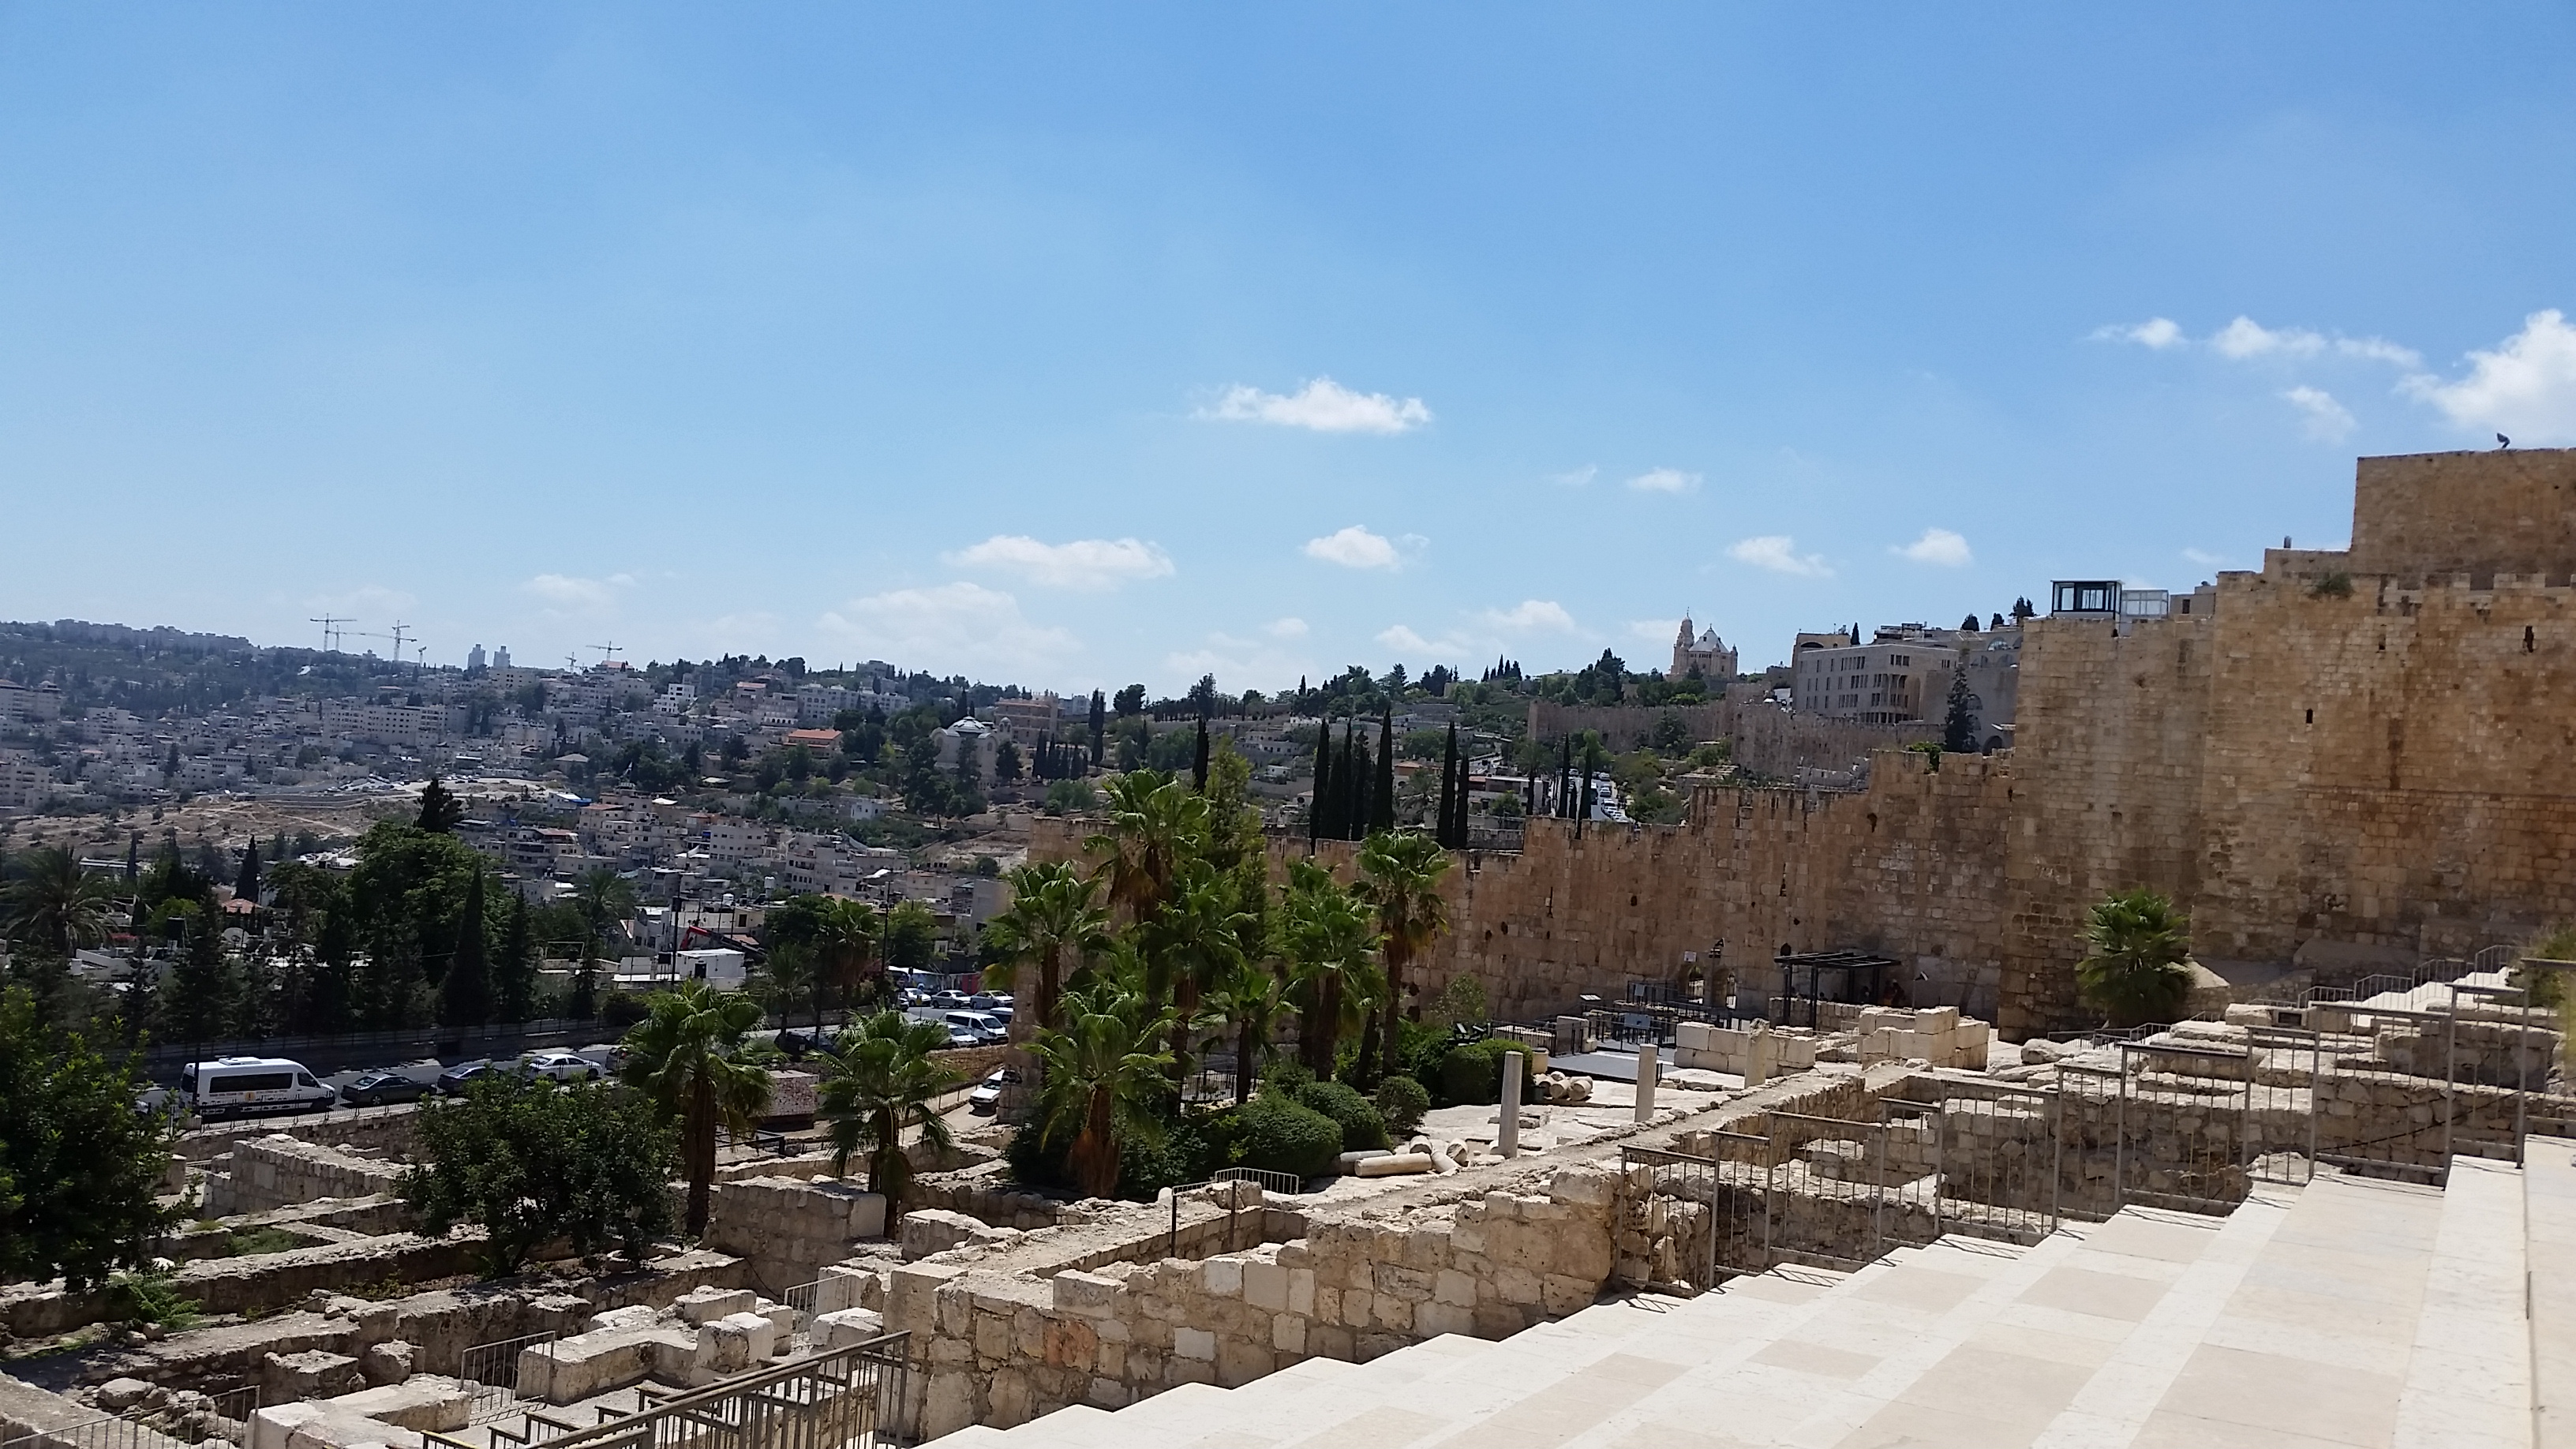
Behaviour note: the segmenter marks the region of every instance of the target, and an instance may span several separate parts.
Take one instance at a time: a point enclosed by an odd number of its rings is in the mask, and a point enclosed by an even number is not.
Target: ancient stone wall
[[[2547,574],[2563,584],[2576,564],[2576,449],[2430,454],[2360,459],[2357,467],[2355,517],[2349,567],[2356,573],[2426,576],[2500,571],[2522,575]]]
[[[1874,751],[1941,737],[1938,721],[1883,726],[1831,719],[1781,708],[1769,700],[1767,685],[1732,686],[1726,699],[1705,704],[1655,707],[1566,705],[1534,700],[1528,710],[1532,737],[1552,742],[1585,730],[1597,731],[1608,748],[1623,752],[1649,742],[1665,715],[1678,716],[1692,741],[1725,740],[1734,763],[1762,775],[1787,779],[1803,768],[1844,769],[1869,758]]]
[[[1615,1172],[1598,1166],[1561,1169],[1545,1194],[1492,1193],[1397,1224],[1359,1217],[1316,1221],[1300,1239],[1194,1261],[1172,1258],[1036,1277],[982,1272],[929,1260],[893,1270],[886,1297],[885,1328],[910,1332],[926,1439],[978,1422],[1005,1427],[1071,1403],[1115,1407],[1186,1382],[1239,1386],[1309,1356],[1364,1360],[1446,1332],[1497,1338],[1589,1305],[1612,1273]]]
[[[259,1212],[330,1198],[354,1198],[399,1193],[404,1165],[336,1147],[276,1134],[234,1143],[227,1171],[208,1176],[204,1209],[209,1217]]]

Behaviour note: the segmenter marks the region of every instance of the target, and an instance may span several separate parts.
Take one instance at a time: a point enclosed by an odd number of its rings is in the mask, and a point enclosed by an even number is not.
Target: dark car
[[[474,1082],[492,1071],[490,1062],[477,1062],[448,1068],[439,1075],[436,1081],[436,1091],[443,1096],[458,1096],[466,1092]]]
[[[426,1095],[430,1088],[421,1082],[394,1073],[370,1072],[356,1077],[340,1089],[340,1097],[344,1104],[354,1107],[416,1101]]]

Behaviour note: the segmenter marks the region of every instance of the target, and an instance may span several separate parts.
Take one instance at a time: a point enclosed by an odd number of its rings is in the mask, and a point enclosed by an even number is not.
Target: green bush
[[[1342,1152],[1382,1148],[1389,1146],[1388,1126],[1370,1101],[1353,1088],[1339,1083],[1308,1083],[1295,1094],[1299,1103],[1331,1119],[1339,1126]]]
[[[600,1011],[601,1021],[608,1030],[619,1033],[643,1020],[650,1012],[642,997],[630,993],[613,992],[602,1001]]]
[[[1266,1092],[1257,1095],[1236,1114],[1239,1130],[1234,1156],[1241,1166],[1288,1173],[1305,1180],[1332,1172],[1342,1148],[1340,1124],[1284,1095]]]
[[[1530,1053],[1505,1038],[1489,1038],[1452,1046],[1442,1058],[1437,1080],[1439,1099],[1443,1105],[1492,1105],[1500,1101],[1503,1062],[1507,1054],[1520,1051],[1524,1070],[1523,1102],[1534,1100],[1528,1086],[1533,1075]]]
[[[1280,1057],[1274,1060],[1259,1073],[1259,1085],[1263,1089],[1292,1095],[1316,1079],[1311,1069],[1293,1058]]]
[[[1414,1133],[1431,1104],[1430,1094],[1415,1078],[1403,1075],[1392,1075],[1382,1081],[1376,1094],[1375,1107],[1388,1132],[1396,1139],[1408,1138]]]
[[[199,1321],[201,1304],[180,1296],[170,1275],[121,1273],[110,1278],[108,1295],[111,1315],[128,1323],[152,1324],[171,1329],[183,1329]]]

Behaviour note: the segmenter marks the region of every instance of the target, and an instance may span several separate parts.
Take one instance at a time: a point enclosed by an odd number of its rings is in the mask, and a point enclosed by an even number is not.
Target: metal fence
[[[523,1395],[543,1400],[551,1398],[553,1359],[542,1357],[544,1382],[523,1384],[521,1380],[523,1350],[555,1342],[557,1334],[552,1331],[471,1345],[462,1351],[459,1378],[471,1395],[469,1423],[487,1423],[517,1412]]]
[[[0,1449],[173,1449],[210,1440],[246,1445],[250,1438],[250,1422],[259,1407],[260,1392],[256,1384],[214,1393],[183,1391],[172,1394],[155,1406],[0,1438]]]
[[[555,1449],[869,1449],[908,1442],[911,1411],[906,1353],[909,1335],[894,1333],[817,1355],[793,1359],[676,1396],[649,1396],[638,1411],[598,1410],[599,1423],[586,1427],[532,1422],[524,1433],[496,1423],[489,1431],[489,1449],[527,1449],[541,1442]],[[485,1449],[460,1438],[430,1430],[422,1438],[445,1449]]]
[[[780,1300],[792,1313],[791,1350],[800,1354],[810,1349],[814,1339],[814,1321],[819,1289],[819,1280],[789,1286],[781,1295]]]

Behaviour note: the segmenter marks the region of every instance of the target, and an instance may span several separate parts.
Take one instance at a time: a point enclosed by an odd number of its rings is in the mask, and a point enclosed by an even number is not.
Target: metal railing
[[[1180,1208],[1185,1194],[1236,1182],[1250,1182],[1261,1188],[1265,1196],[1274,1192],[1292,1196],[1303,1191],[1303,1182],[1292,1174],[1269,1170],[1238,1167],[1220,1170],[1205,1181],[1175,1186],[1169,1190],[1170,1219],[1167,1242],[1167,1256],[1179,1257]],[[1220,1252],[1237,1251],[1240,1219],[1245,1210],[1238,1198],[1229,1197],[1226,1207],[1226,1227]],[[1251,1247],[1260,1245],[1260,1224],[1256,1222],[1251,1242],[1242,1246]]]
[[[489,1449],[528,1449],[541,1442],[551,1449],[870,1449],[909,1442],[911,1419],[907,1358],[908,1334],[896,1333],[759,1369],[698,1389],[671,1396],[639,1392],[640,1408],[632,1412],[601,1408],[597,1424],[585,1427],[532,1414],[524,1432],[496,1423],[489,1431]],[[464,1439],[436,1431],[424,1431],[423,1441],[450,1449],[485,1449]]]
[[[462,1351],[458,1378],[470,1393],[469,1423],[487,1423],[518,1411],[523,1389],[534,1389],[529,1397],[550,1401],[554,1360],[542,1355],[543,1382],[526,1386],[520,1381],[524,1350],[553,1343],[558,1335],[552,1331],[470,1345]]]
[[[815,1309],[818,1301],[819,1279],[790,1286],[782,1292],[780,1301],[792,1312],[791,1351],[800,1354],[809,1350],[813,1344]]]
[[[151,1408],[106,1415],[61,1426],[0,1437],[0,1449],[182,1449],[188,1445],[217,1439],[236,1444],[249,1443],[252,1419],[259,1407],[260,1391],[256,1384],[213,1393],[186,1391],[173,1392]]]

